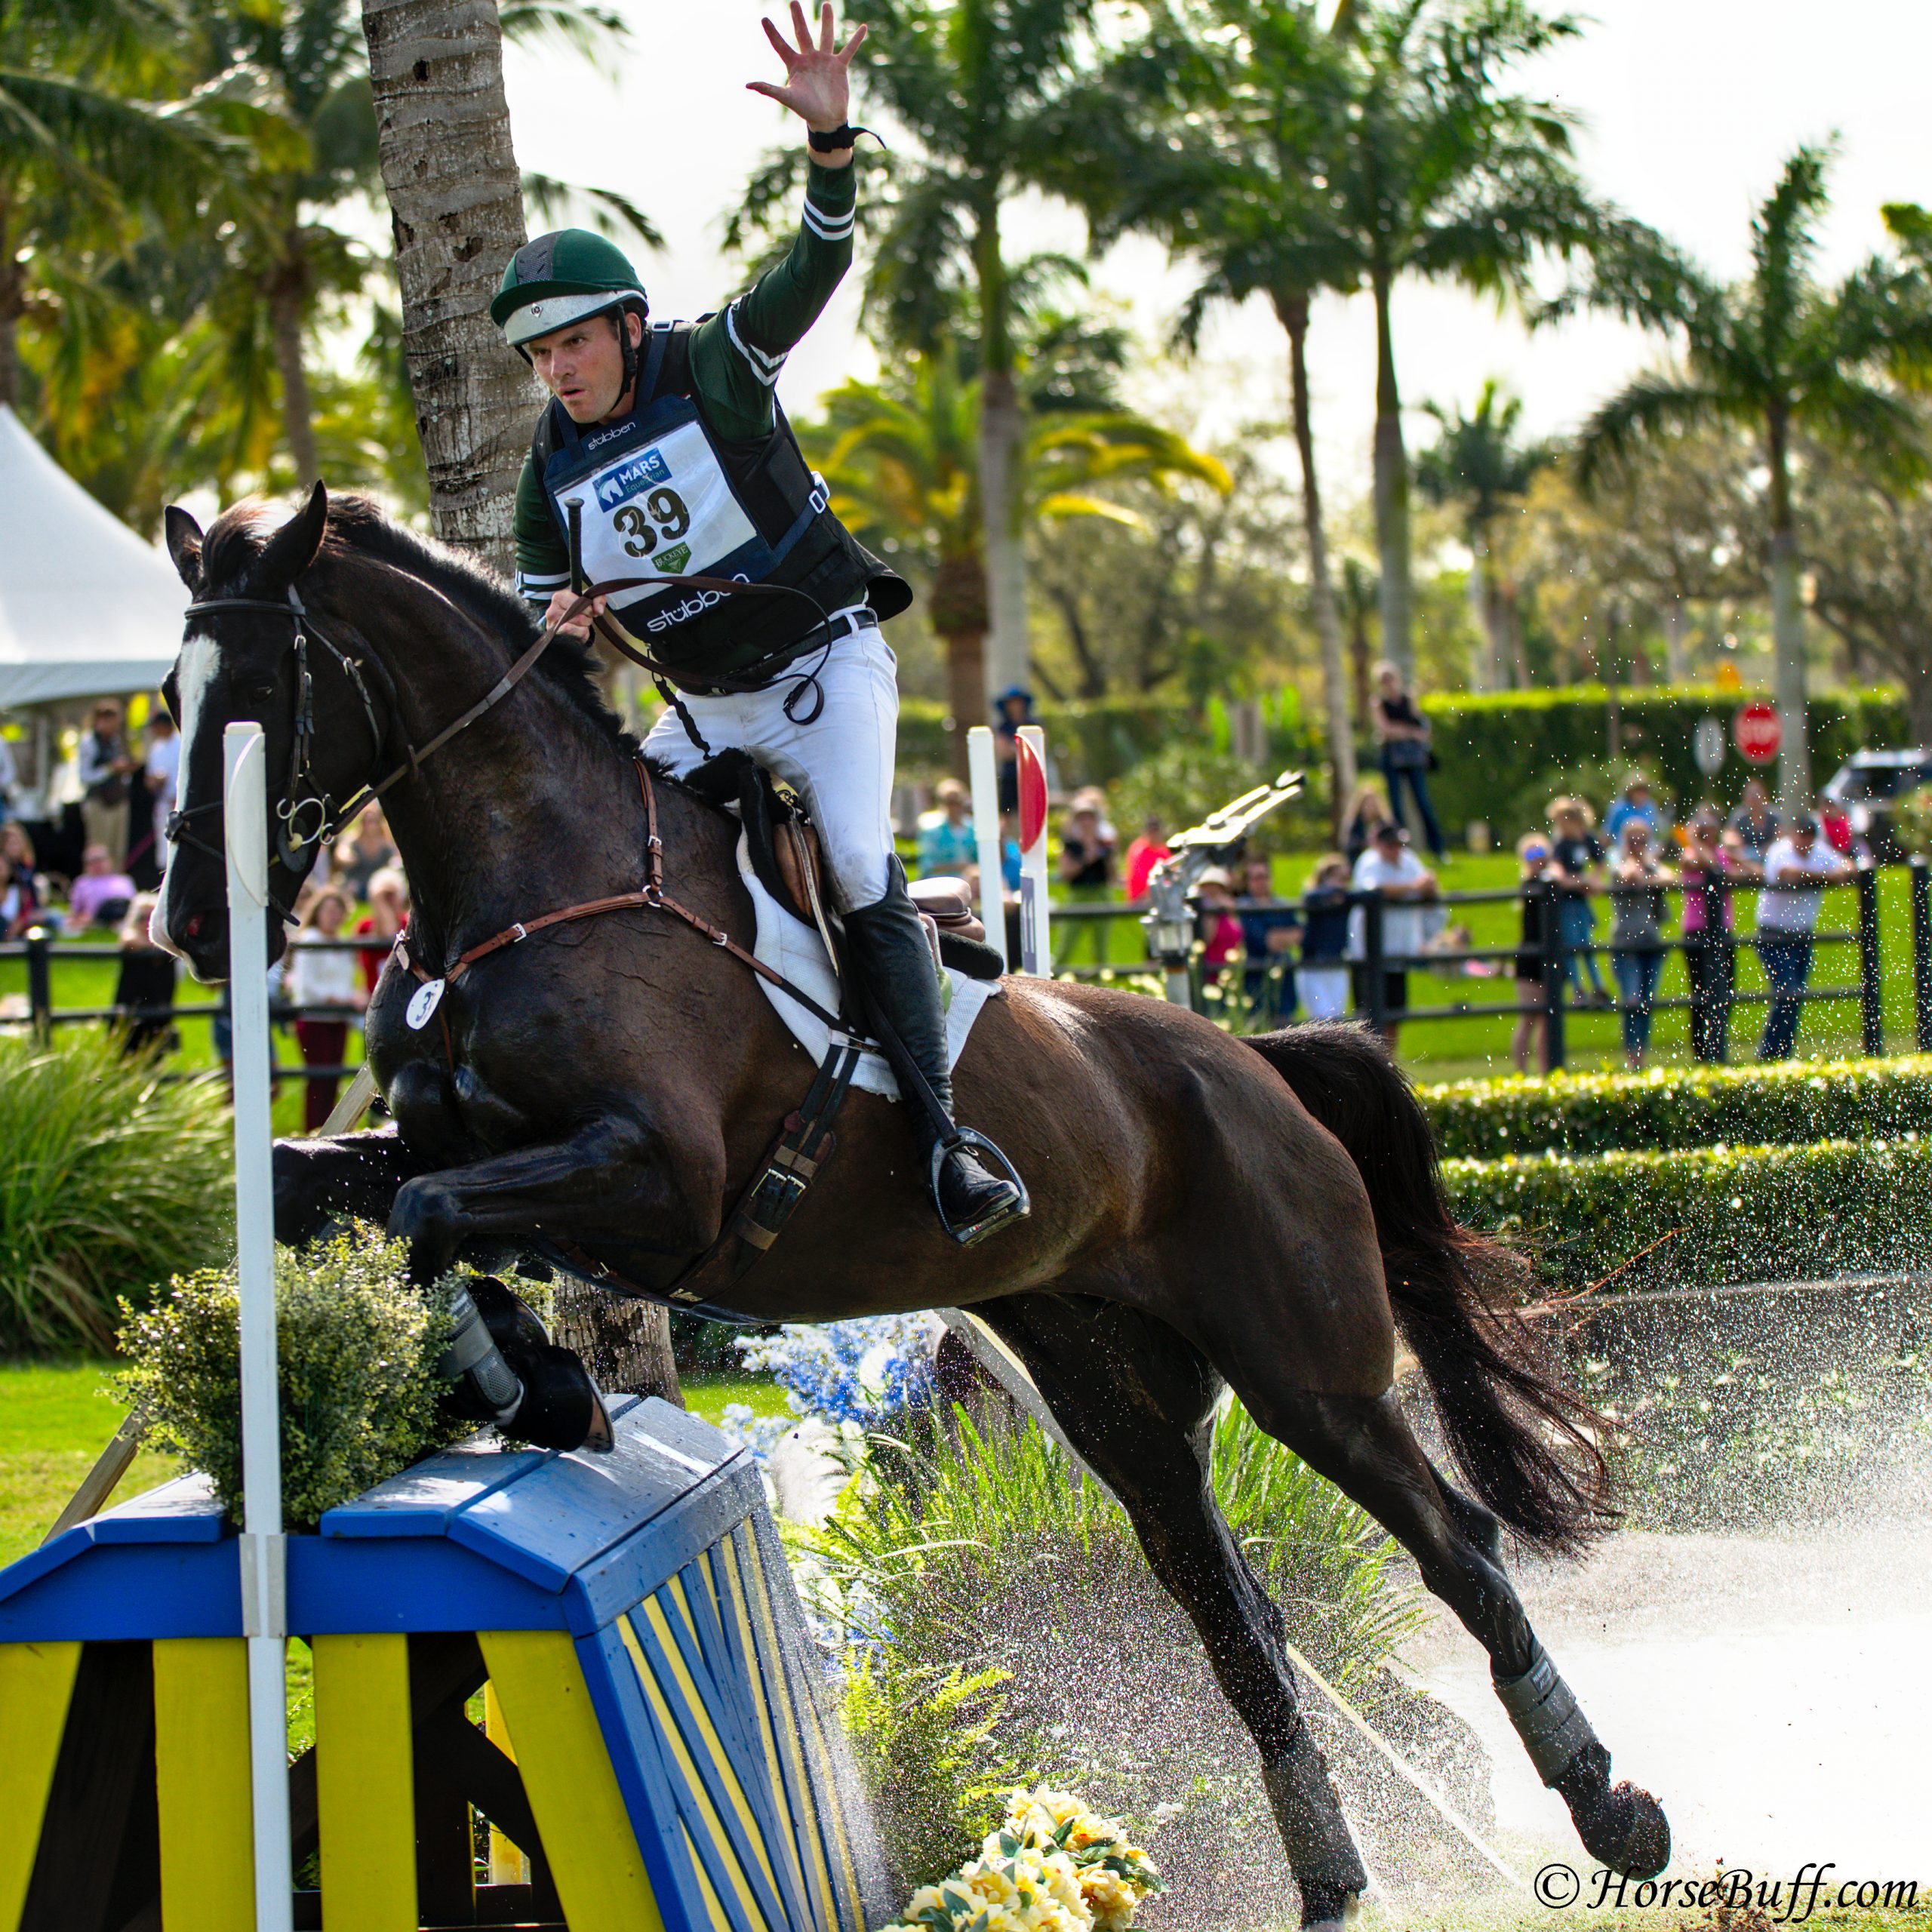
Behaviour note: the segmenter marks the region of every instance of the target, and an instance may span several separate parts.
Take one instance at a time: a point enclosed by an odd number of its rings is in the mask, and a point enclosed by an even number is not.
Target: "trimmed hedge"
[[[1829,1140],[1806,1146],[1704,1149],[1668,1152],[1612,1152],[1580,1160],[1565,1155],[1444,1164],[1444,1179],[1458,1218],[1487,1232],[1519,1237],[1546,1287],[1575,1291],[1615,1275],[1613,1291],[1921,1271],[1932,1263],[1932,1143],[1914,1131],[1896,1140]]]
[[[1473,820],[1485,820],[1502,840],[1542,823],[1548,798],[1560,792],[1583,792],[1600,812],[1629,767],[1642,767],[1660,794],[1681,806],[1712,795],[1732,804],[1752,771],[1733,750],[1715,779],[1706,780],[1696,767],[1692,742],[1698,720],[1712,715],[1728,724],[1741,705],[1767,694],[1707,686],[1623,688],[1619,693],[1623,749],[1614,761],[1608,753],[1607,688],[1596,685],[1503,694],[1433,695],[1421,699],[1421,709],[1432,724],[1440,768],[1429,781],[1438,814],[1452,840]],[[1903,700],[1895,690],[1877,689],[1820,694],[1809,702],[1814,773],[1821,784],[1854,749],[1909,742]]]
[[[1420,1088],[1417,1093],[1444,1156],[1476,1160],[1552,1151],[1576,1155],[1624,1150],[1684,1149],[1721,1143],[1752,1145],[1932,1134],[1932,1055],[1764,1066],[1660,1068],[1637,1074],[1571,1073],[1462,1081]]]

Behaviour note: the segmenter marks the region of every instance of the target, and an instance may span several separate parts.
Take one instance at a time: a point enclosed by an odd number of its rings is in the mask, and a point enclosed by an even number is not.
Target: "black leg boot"
[[[937,1101],[937,1116],[912,1091],[901,1094],[912,1128],[931,1172],[935,1204],[948,1232],[962,1245],[973,1245],[1030,1213],[1029,1198],[1004,1155],[982,1136],[964,1134],[955,1125],[945,1024],[934,961],[920,917],[906,892],[903,866],[892,858],[888,889],[881,901],[844,916],[845,935],[866,995]],[[989,1156],[1004,1172],[989,1173],[976,1148]]]

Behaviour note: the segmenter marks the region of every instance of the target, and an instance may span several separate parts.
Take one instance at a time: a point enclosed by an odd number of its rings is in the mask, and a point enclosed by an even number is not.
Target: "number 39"
[[[650,556],[660,540],[674,541],[686,534],[691,525],[688,507],[675,491],[662,488],[651,493],[643,509],[632,504],[617,510],[612,519],[614,528],[627,539],[623,546],[626,554],[639,558]]]

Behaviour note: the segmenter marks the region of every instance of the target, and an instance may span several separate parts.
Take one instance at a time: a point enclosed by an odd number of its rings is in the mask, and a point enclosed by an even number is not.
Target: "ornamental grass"
[[[121,1300],[141,1306],[169,1278],[214,1263],[232,1246],[232,1168],[228,1107],[219,1081],[165,1081],[154,1057],[124,1054],[116,1035],[75,1029],[50,1046],[26,1038],[0,1038],[0,1354],[107,1349],[112,1344]]]

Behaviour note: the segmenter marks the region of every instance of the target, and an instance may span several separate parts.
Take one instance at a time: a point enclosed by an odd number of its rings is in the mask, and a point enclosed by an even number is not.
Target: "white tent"
[[[168,558],[100,504],[48,455],[9,408],[0,405],[0,709],[154,688],[164,678],[180,648],[187,593]]]

